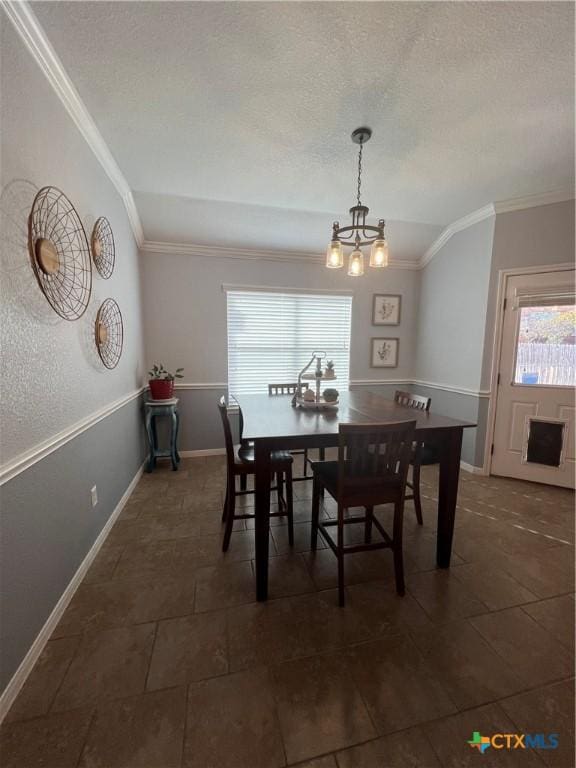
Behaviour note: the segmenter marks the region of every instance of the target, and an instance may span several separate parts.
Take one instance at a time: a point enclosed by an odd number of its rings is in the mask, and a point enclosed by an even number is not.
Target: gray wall
[[[462,453],[463,461],[475,466],[483,466],[482,454],[485,434],[488,400],[477,395],[480,388],[487,302],[488,298],[495,217],[492,216],[452,236],[420,273],[420,297],[414,379],[472,391],[466,394],[442,389],[416,386],[420,393],[431,397],[434,411],[478,423],[478,429],[465,429]]]
[[[494,217],[490,217],[452,236],[420,273],[421,282],[415,372],[415,378],[465,389],[479,390],[480,386],[484,333],[494,226]]]
[[[138,253],[120,197],[8,20],[1,11],[1,149],[2,155],[0,205],[0,342],[3,350],[0,409],[2,466],[113,402],[134,391],[142,384],[142,342]],[[142,462],[144,456],[137,400],[133,401],[1,486],[2,579],[2,686],[10,679]],[[60,187],[74,203],[89,233],[97,216],[105,215],[111,222],[116,242],[116,269],[110,280],[104,281],[94,272],[92,303],[84,317],[76,322],[61,321],[48,305],[36,284],[27,253],[27,217],[36,191],[45,184]],[[106,371],[99,361],[92,340],[94,316],[99,303],[108,295],[117,299],[124,317],[125,340],[123,357],[115,371]],[[100,502],[91,508],[90,489],[96,483]]]
[[[0,691],[7,684],[75,573],[142,463],[145,450],[141,410],[141,398],[137,398],[28,469],[0,488],[2,542],[0,564],[0,581],[2,585],[2,597],[0,601],[0,646],[2,650],[0,670]],[[90,495],[86,491],[88,477],[90,483],[97,484],[99,500],[96,507],[92,509]]]
[[[414,378],[477,392],[490,389],[497,291],[500,270],[513,268],[574,262],[574,200],[560,203],[499,214],[454,235],[440,250],[420,274],[420,296]],[[475,394],[465,394],[415,385],[415,390],[432,397],[434,410],[478,423],[478,429],[465,431],[463,460],[475,466],[483,466],[489,399]]]
[[[486,313],[485,341],[483,352],[481,386],[486,389],[490,386],[499,271],[516,267],[544,266],[562,263],[574,264],[575,252],[575,215],[574,200],[516,211],[497,215],[494,234],[493,253]]]
[[[347,277],[344,271],[328,271],[322,264],[209,258],[161,253],[141,252],[147,365],[160,361],[170,368],[184,367],[184,383],[225,384],[227,377],[226,295],[222,290],[222,284],[233,284],[328,290],[354,290],[350,371],[351,380],[409,379],[412,375],[416,340],[416,315],[418,303],[418,272],[409,270],[390,268],[383,271],[368,270],[364,278],[354,279]],[[217,387],[210,389],[179,389],[177,393],[181,401],[182,436],[180,440],[182,451],[221,447],[223,443],[216,402],[225,389]],[[400,326],[372,326],[373,293],[402,293],[402,312]],[[394,369],[370,368],[370,339],[374,336],[400,337],[399,367]]]

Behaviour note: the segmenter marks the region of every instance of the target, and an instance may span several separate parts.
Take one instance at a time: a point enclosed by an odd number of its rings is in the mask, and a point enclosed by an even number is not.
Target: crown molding
[[[566,189],[535,194],[529,196],[509,199],[492,203],[485,206],[457,220],[445,228],[439,236],[426,251],[420,260],[417,268],[421,269],[425,267],[454,234],[495,215],[568,201],[574,199],[575,195],[574,190]]]
[[[494,206],[496,214],[501,214],[509,212],[537,207],[574,200],[575,195],[575,191],[567,188],[561,190],[551,191],[518,198],[512,198],[507,200],[495,202]]]
[[[421,269],[427,265],[441,248],[448,242],[453,235],[471,226],[495,215],[496,212],[493,204],[489,204],[457,220],[444,229],[439,236],[426,251],[419,262],[419,268]]]
[[[143,229],[130,187],[86,107],[32,10],[26,1],[0,0],[0,4],[4,9],[8,17],[60,100],[122,199],[136,243],[140,247],[144,241]]]
[[[324,257],[318,253],[283,250],[276,250],[252,249],[237,247],[213,246],[200,244],[153,241],[145,240],[139,248],[143,252],[157,254],[162,254],[200,257],[266,261],[295,262],[305,264],[315,263],[321,266],[324,262]],[[416,270],[419,269],[419,261],[399,260],[390,259],[389,268]]]

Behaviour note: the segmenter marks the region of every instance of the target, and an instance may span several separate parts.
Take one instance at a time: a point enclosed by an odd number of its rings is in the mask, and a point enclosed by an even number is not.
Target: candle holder
[[[338,399],[328,401],[322,396],[320,391],[322,382],[333,381],[337,379],[332,364],[323,371],[322,366],[322,362],[327,356],[325,351],[314,350],[311,359],[298,375],[298,386],[292,402],[296,406],[306,409],[313,410],[334,410],[338,408]],[[302,381],[314,381],[316,384],[305,391],[302,390]],[[315,367],[313,371],[309,372],[308,371],[315,363]]]

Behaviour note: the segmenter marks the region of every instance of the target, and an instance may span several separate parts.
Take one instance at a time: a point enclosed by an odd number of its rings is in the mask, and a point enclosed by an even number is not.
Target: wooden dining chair
[[[337,557],[339,605],[343,606],[345,601],[344,580],[344,557],[348,554],[391,547],[393,553],[397,594],[405,595],[402,543],[402,527],[407,473],[412,454],[415,431],[415,420],[381,424],[339,424],[338,461],[312,462],[313,486],[311,549],[316,551],[318,531]],[[337,520],[319,520],[321,491],[323,487],[336,500],[338,507]],[[374,506],[389,503],[394,505],[393,529],[391,537],[374,515]],[[344,545],[345,525],[364,524],[364,544]],[[363,506],[366,512],[361,516],[345,516],[346,509]],[[336,541],[328,532],[329,526],[337,526]],[[372,542],[373,526],[381,536],[379,541]]]
[[[423,464],[432,464],[437,463],[434,449],[420,441],[416,441],[414,449],[414,453],[411,461],[412,469],[412,480],[407,482],[407,486],[412,490],[412,494],[406,495],[405,500],[413,500],[418,524],[423,526],[423,520],[420,491],[420,469]],[[397,390],[394,396],[394,401],[402,406],[428,412],[431,405],[431,398],[416,394]]]
[[[302,382],[299,386],[298,381],[294,383],[276,383],[268,384],[268,392],[269,396],[286,395],[295,395],[300,385],[300,391],[306,391],[309,387],[308,382]],[[311,475],[308,475],[308,449],[290,451],[292,455],[303,455],[304,459],[304,464],[303,475],[293,477],[293,481],[299,481],[311,479]],[[324,459],[324,449],[320,449],[320,458]]]
[[[254,513],[247,513],[237,514],[235,510],[237,496],[254,494],[254,490],[249,490],[241,486],[240,490],[236,490],[236,477],[244,478],[255,473],[254,449],[249,445],[240,445],[235,448],[228,412],[228,404],[224,395],[217,404],[222,421],[225,439],[227,470],[227,477],[226,496],[223,509],[222,520],[225,524],[225,529],[222,548],[224,552],[228,550],[234,522],[238,520],[254,518]],[[288,523],[288,534],[290,547],[294,544],[293,521],[293,500],[292,469],[293,459],[289,452],[283,451],[274,451],[271,456],[271,464],[272,474],[276,476],[276,486],[272,487],[272,491],[277,491],[279,512],[271,513],[270,517],[286,516]],[[284,481],[286,486],[286,498],[283,497]]]

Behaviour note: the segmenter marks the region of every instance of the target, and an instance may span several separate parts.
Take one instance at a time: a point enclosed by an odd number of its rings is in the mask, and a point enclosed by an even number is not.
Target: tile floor
[[[574,766],[574,496],[570,491],[462,473],[452,569],[435,570],[435,526],[436,468],[425,468],[423,482],[425,525],[418,528],[410,501],[405,516],[406,597],[395,596],[390,552],[363,553],[347,558],[347,608],[337,608],[335,558],[329,550],[309,553],[310,483],[296,483],[296,543],[291,552],[282,520],[271,521],[270,601],[263,605],[254,602],[253,533],[250,521],[237,523],[229,553],[222,556],[220,515],[224,485],[223,458],[184,460],[178,474],[163,466],[142,478],[2,726],[0,762],[4,768],[264,768],[299,765],[309,768],[462,768],[468,766]],[[553,751],[491,749],[482,757],[466,743],[473,733],[559,733],[560,748]],[[334,504],[326,500],[324,514],[334,516]]]

